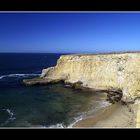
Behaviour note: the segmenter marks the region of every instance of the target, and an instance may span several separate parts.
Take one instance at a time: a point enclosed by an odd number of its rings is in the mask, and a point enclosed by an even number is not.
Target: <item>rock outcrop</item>
[[[78,83],[80,87],[88,88],[96,90],[108,90],[117,89],[122,91],[122,99],[125,100],[134,100],[140,96],[140,53],[136,52],[135,53],[131,53],[101,54],[80,54],[66,55],[62,55],[57,62],[57,66],[49,68],[43,70],[41,76],[40,80],[33,83],[37,84],[42,82],[38,82],[41,81],[46,84],[51,82],[51,83],[60,81],[64,81],[64,83],[69,84],[67,83],[73,84]],[[30,83],[29,85],[34,84],[29,80],[25,80],[27,81],[23,81],[27,84]]]

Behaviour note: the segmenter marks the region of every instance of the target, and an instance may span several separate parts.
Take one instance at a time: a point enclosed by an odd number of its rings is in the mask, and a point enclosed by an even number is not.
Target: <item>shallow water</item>
[[[12,56],[7,54],[2,54],[0,57],[0,66],[1,64],[0,71],[0,127],[69,127],[73,123],[79,119],[109,104],[104,100],[105,95],[101,93],[89,92],[71,89],[72,88],[66,88],[63,84],[59,84],[44,86],[36,86],[28,87],[23,84],[23,79],[30,78],[38,76],[43,68],[55,65],[58,58],[59,58],[60,54],[33,54],[23,54],[19,55],[14,54],[10,60],[9,58],[9,63],[3,63],[8,61],[7,59]],[[26,67],[29,66],[29,68]]]

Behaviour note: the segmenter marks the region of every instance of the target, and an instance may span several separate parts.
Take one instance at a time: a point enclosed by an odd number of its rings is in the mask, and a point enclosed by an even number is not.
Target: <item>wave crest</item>
[[[40,74],[35,74],[31,73],[33,74],[15,74],[3,75],[0,76],[0,79],[6,78],[9,77],[7,78],[12,77],[23,77],[36,76],[40,76]]]

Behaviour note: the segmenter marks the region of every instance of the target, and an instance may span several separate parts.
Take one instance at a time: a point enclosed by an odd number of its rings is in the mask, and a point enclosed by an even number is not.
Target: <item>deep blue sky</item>
[[[84,12],[80,13],[59,13],[51,13],[0,13],[0,52],[59,52],[78,53],[83,52],[87,53],[98,52],[125,51],[136,51],[140,50],[140,13],[121,12],[117,13],[117,12],[113,13],[109,12],[94,12],[90,13]]]

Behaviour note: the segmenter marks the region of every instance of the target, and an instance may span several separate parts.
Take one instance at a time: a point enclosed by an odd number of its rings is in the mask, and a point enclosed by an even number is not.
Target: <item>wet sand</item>
[[[121,103],[118,103],[111,105],[97,112],[93,115],[80,121],[73,125],[74,128],[106,128],[135,128],[136,126],[136,121],[137,111],[138,105],[136,104],[122,105]]]

